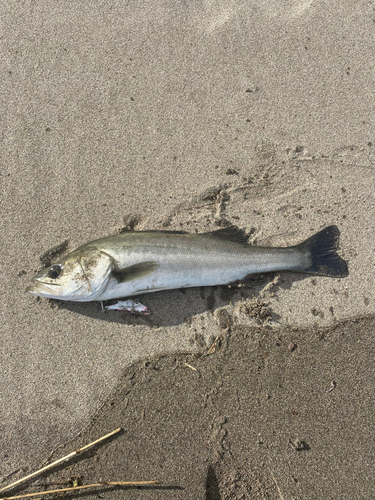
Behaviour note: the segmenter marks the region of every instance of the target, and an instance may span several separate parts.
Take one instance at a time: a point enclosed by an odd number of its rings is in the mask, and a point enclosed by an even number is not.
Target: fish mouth
[[[26,291],[34,295],[39,296],[48,297],[55,296],[58,294],[58,290],[53,288],[55,287],[59,287],[62,285],[55,283],[45,283],[38,280],[34,280],[36,281],[31,285],[26,288]]]

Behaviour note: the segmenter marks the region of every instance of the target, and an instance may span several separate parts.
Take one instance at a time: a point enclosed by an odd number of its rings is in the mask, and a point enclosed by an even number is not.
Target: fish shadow
[[[141,295],[135,297],[151,311],[150,315],[134,314],[124,311],[109,311],[103,312],[101,302],[72,302],[49,299],[51,306],[66,310],[98,320],[114,323],[133,325],[143,325],[152,328],[166,326],[175,326],[188,322],[190,318],[208,311],[213,313],[217,310],[230,304],[235,305],[240,302],[251,300],[256,301],[260,299],[260,293],[267,285],[271,284],[272,291],[275,295],[280,289],[290,289],[293,283],[307,278],[307,274],[284,272],[277,283],[272,283],[277,273],[253,275],[244,283],[238,286],[239,284],[208,287],[200,287],[163,291]],[[278,323],[279,316],[271,312],[273,321]],[[117,302],[117,300],[105,302],[105,305]]]

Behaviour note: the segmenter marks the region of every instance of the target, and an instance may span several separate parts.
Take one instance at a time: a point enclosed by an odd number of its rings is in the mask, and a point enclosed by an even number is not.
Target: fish
[[[209,232],[192,234],[179,231],[133,231],[106,237],[89,242],[79,247],[57,262],[35,275],[27,291],[36,296],[76,302],[104,301],[166,290],[194,287],[225,285],[248,280],[252,274],[280,271],[291,271],[338,278],[348,277],[348,267],[346,261],[337,254],[340,233],[336,225],[332,225],[323,229],[299,244],[287,247],[266,247],[250,245],[246,233],[237,227],[232,226]]]

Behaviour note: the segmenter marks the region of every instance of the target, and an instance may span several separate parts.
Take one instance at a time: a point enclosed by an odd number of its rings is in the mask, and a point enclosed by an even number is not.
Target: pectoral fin
[[[112,277],[116,279],[118,283],[122,283],[132,281],[146,276],[156,270],[159,264],[155,261],[145,261],[123,268],[114,267],[111,273]]]

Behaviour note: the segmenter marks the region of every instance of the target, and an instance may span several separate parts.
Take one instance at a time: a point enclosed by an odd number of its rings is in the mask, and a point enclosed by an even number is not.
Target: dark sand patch
[[[56,453],[54,459],[122,425],[124,433],[66,469],[48,477],[47,481],[64,479],[72,475],[81,476],[85,484],[101,480],[161,480],[162,486],[124,492],[120,489],[82,494],[85,498],[180,499],[208,500],[241,499],[286,499],[373,498],[375,494],[375,461],[373,413],[375,398],[374,346],[373,339],[375,319],[371,317],[347,322],[325,330],[312,329],[306,330],[288,329],[277,331],[264,328],[237,329],[233,326],[223,331],[223,340],[212,355],[170,355],[137,363],[125,370],[116,389],[93,420],[90,429]]]

